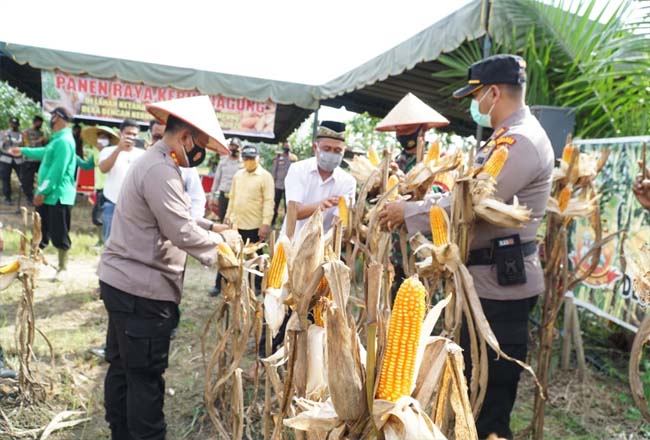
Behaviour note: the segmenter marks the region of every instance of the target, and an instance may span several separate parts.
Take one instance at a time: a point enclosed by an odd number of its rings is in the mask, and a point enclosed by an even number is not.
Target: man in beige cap
[[[217,258],[217,245],[222,242],[234,240],[237,235],[223,226],[204,219],[193,220],[190,214],[190,201],[184,190],[180,167],[197,167],[205,157],[207,148],[226,153],[223,135],[210,100],[205,95],[147,105],[147,110],[166,127],[163,138],[152,146],[141,159],[134,163],[124,181],[113,219],[111,237],[102,254],[98,270],[101,293],[109,318],[106,342],[106,359],[110,364],[105,380],[105,397],[106,419],[110,426],[113,440],[138,439],[160,440],[165,438],[166,428],[163,410],[165,389],[163,375],[167,367],[171,332],[177,326],[186,258],[188,253],[207,266],[213,265]]]

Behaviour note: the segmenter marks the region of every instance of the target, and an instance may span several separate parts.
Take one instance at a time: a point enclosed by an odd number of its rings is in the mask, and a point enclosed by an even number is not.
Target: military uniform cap
[[[455,98],[463,98],[473,93],[486,85],[499,84],[505,84],[520,85],[526,83],[526,61],[521,57],[516,55],[506,54],[501,54],[486,58],[471,65],[468,72],[468,84],[452,93]]]

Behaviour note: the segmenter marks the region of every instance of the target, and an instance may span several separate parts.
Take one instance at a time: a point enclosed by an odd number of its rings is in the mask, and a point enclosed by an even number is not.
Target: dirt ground
[[[92,247],[94,239],[88,217],[88,207],[83,204],[72,212],[77,230],[87,232],[76,235],[68,277],[61,283],[50,282],[55,269],[48,267],[41,269],[35,294],[36,325],[48,337],[54,348],[54,370],[50,366],[49,350],[43,339],[37,336],[34,367],[38,377],[50,380],[54,387],[47,400],[37,405],[19,404],[14,395],[0,395],[0,439],[36,438],[25,433],[43,427],[57,414],[64,410],[79,411],[72,419],[89,418],[83,424],[54,433],[50,439],[101,440],[111,438],[103,416],[103,380],[107,365],[103,361],[89,353],[89,349],[103,345],[107,317],[101,301],[92,293],[97,284],[95,271],[99,255]],[[546,439],[633,439],[650,438],[650,426],[642,423],[638,411],[634,407],[625,377],[626,352],[612,350],[611,355],[619,360],[613,367],[619,374],[610,374],[591,369],[582,381],[574,371],[566,372],[554,370],[547,411]],[[214,281],[214,271],[192,261],[188,265],[179,331],[172,343],[169,366],[166,375],[166,393],[165,410],[168,426],[168,439],[217,439],[206,413],[203,401],[204,371],[200,340],[206,320],[221,299],[209,298],[206,293]],[[14,322],[21,294],[18,284],[0,293],[0,343],[5,349],[9,364],[15,367]],[[524,377],[513,415],[513,427],[519,432],[530,422],[534,392],[530,377]],[[252,406],[253,381],[245,378],[248,438],[261,439],[260,404],[263,400],[262,393]],[[251,344],[243,369],[247,369],[254,358],[254,348]],[[2,213],[2,223],[16,223],[16,216]],[[11,258],[11,243],[8,239],[9,246],[0,259],[0,264]],[[47,259],[56,262],[54,253],[48,252]]]

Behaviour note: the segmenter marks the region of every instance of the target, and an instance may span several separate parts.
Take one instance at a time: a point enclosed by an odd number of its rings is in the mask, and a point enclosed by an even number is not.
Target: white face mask
[[[99,138],[97,141],[99,145],[101,145],[103,147],[107,147],[109,144],[109,139],[103,138]]]

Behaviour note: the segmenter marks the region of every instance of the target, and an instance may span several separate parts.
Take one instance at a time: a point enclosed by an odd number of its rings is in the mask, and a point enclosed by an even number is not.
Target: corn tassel
[[[286,255],[282,243],[278,243],[274,254],[271,263],[268,274],[268,281],[267,285],[271,288],[278,289],[281,287],[284,271],[287,264]]]
[[[391,175],[388,180],[387,184],[386,189],[387,192],[394,188],[398,183],[399,181],[396,175]],[[395,201],[397,195],[397,191],[393,191],[388,197],[388,201]]]
[[[448,217],[443,208],[438,205],[434,205],[430,210],[429,214],[431,231],[434,244],[437,248],[449,244],[448,235]]]
[[[560,212],[564,212],[568,206],[571,196],[571,190],[567,184],[560,192],[558,196],[558,208]]]
[[[483,173],[487,173],[493,178],[497,178],[506,162],[509,154],[507,147],[501,146],[494,151],[485,164],[482,170]]]
[[[379,378],[379,384],[376,397],[394,402],[402,396],[411,395],[417,350],[419,343],[422,324],[426,309],[426,293],[424,285],[414,276],[405,280],[399,288],[389,322],[386,351],[384,355]]]
[[[440,144],[438,140],[435,140],[431,145],[427,153],[425,160],[425,164],[429,164],[434,161],[438,160],[440,156]]]
[[[379,155],[373,146],[370,146],[368,150],[368,158],[371,164],[376,167],[379,165],[380,161]]]
[[[343,226],[347,226],[348,225],[349,217],[349,209],[347,205],[347,201],[345,197],[343,196],[339,196],[338,203],[339,217]]]
[[[3,274],[1,275],[17,272],[20,268],[20,262],[17,260],[14,261],[4,266],[0,267],[0,274]]]

